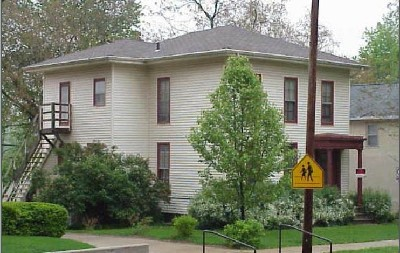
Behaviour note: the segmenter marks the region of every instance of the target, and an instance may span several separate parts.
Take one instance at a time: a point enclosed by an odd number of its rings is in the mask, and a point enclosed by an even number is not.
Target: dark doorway
[[[339,149],[330,150],[322,149],[316,149],[315,152],[315,159],[317,163],[321,166],[324,171],[324,184],[327,186],[337,186],[340,190],[341,186],[341,150]],[[332,152],[332,160],[330,161],[331,165],[332,166],[328,166],[328,152]],[[328,170],[330,169],[331,171]]]

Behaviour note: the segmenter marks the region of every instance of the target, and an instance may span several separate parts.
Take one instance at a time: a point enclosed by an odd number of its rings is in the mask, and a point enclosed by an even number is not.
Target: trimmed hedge
[[[8,202],[2,204],[2,221],[3,233],[6,235],[38,236],[60,237],[66,232],[68,214],[66,209],[59,205],[47,203],[31,202]]]

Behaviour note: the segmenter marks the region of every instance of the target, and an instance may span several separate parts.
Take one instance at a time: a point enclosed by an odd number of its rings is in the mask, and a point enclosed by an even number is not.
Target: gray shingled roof
[[[134,40],[119,40],[112,43],[91,48],[56,58],[47,60],[27,67],[27,71],[47,66],[48,67],[61,64],[100,59],[119,59],[144,62],[154,60],[187,55],[193,55],[216,52],[226,53],[239,52],[264,55],[262,57],[285,58],[295,60],[308,60],[309,48],[286,42],[281,39],[276,39],[240,28],[232,26],[224,26],[202,31],[188,33],[188,34],[160,42],[160,50],[156,50],[156,43],[150,43]],[[319,52],[318,59],[321,62],[350,66],[361,66],[360,64],[352,60],[326,53]]]
[[[398,119],[399,115],[399,84],[357,84],[351,85],[350,96],[350,120],[376,119]]]

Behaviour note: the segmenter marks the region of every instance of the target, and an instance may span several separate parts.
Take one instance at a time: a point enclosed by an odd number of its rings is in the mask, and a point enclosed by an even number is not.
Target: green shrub
[[[241,242],[243,242],[252,246],[258,247],[260,244],[260,238],[263,234],[264,230],[262,224],[256,220],[252,219],[246,220],[238,220],[233,224],[229,224],[224,227],[224,233],[228,236],[233,238]],[[228,245],[237,247],[241,246],[228,240]]]
[[[64,234],[67,226],[67,220],[68,214],[65,208],[59,205],[46,203],[30,202],[11,202],[9,203],[3,203],[2,210],[3,217],[2,218],[3,233],[7,235],[39,236],[60,237]]]
[[[391,200],[390,195],[386,192],[370,189],[365,189],[363,193],[363,211],[376,222],[380,223],[389,222],[393,221],[394,217],[390,212],[391,208]]]
[[[84,223],[89,227],[96,227],[111,224],[129,224],[132,217],[138,215],[139,219],[148,216],[157,217],[161,212],[159,206],[160,200],[168,201],[169,192],[169,185],[159,180],[149,168],[148,161],[139,155],[127,155],[116,152],[115,147],[108,150],[104,144],[96,143],[83,147],[77,143],[70,143],[55,151],[63,158],[61,163],[55,167],[55,171],[58,176],[54,178],[44,188],[39,191],[38,199],[43,202],[59,204],[65,206],[71,215],[74,226]]]
[[[176,230],[177,230],[177,234],[179,238],[186,238],[190,237],[193,233],[195,228],[198,223],[198,222],[196,219],[189,215],[182,215],[184,216],[175,217],[173,220],[173,225]]]

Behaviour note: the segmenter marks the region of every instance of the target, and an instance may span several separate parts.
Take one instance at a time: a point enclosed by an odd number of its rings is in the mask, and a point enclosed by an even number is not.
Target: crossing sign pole
[[[306,152],[312,159],[314,155],[314,146],[315,124],[316,78],[317,49],[318,41],[318,20],[319,4],[319,0],[312,0],[311,17],[311,33],[310,40],[309,63],[308,72],[309,76],[308,85],[307,119],[306,148]],[[312,233],[313,200],[313,189],[305,189],[304,198],[304,222],[303,229],[308,232]],[[312,253],[312,236],[307,233],[303,233],[302,242],[302,253]]]

